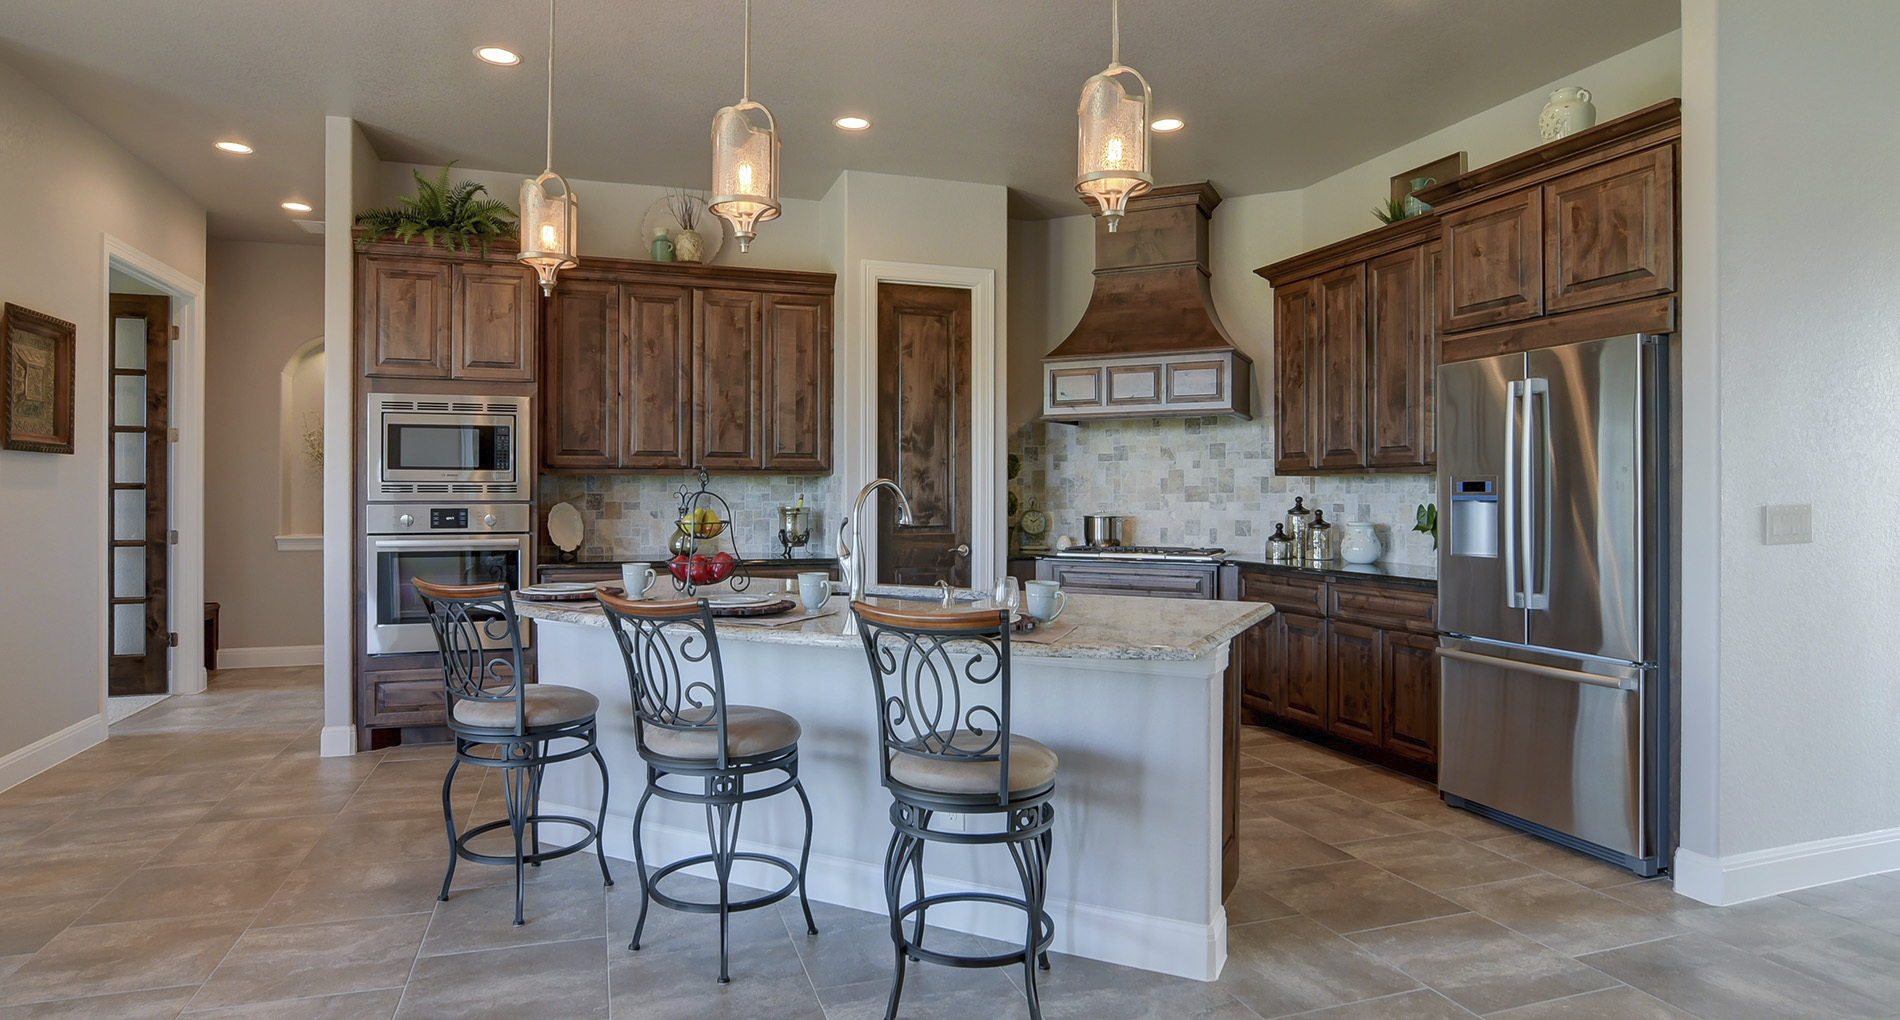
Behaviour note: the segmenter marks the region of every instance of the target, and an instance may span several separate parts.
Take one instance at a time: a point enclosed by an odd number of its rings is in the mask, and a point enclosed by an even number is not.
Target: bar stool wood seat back
[[[597,745],[597,697],[577,688],[527,682],[520,623],[506,584],[460,586],[436,584],[417,578],[411,581],[428,613],[440,653],[445,692],[447,724],[454,738],[455,754],[443,784],[443,811],[452,851],[439,900],[447,901],[458,859],[487,864],[512,864],[515,870],[515,925],[523,925],[524,869],[594,847],[605,886],[614,884],[599,839],[607,804],[607,770]],[[545,766],[591,756],[600,772],[602,785],[599,813],[595,819],[539,813],[539,795]],[[458,835],[450,799],[456,771],[464,765],[502,769],[507,818],[479,824]],[[472,840],[505,827],[513,834],[514,850],[508,857],[471,850]],[[562,846],[542,849],[541,826],[552,823],[579,828],[582,837]]]
[[[598,597],[625,661],[634,709],[636,744],[646,770],[646,784],[633,817],[633,843],[643,899],[629,950],[639,950],[650,902],[684,912],[718,914],[720,929],[719,983],[729,982],[729,919],[732,912],[769,907],[797,891],[810,934],[818,934],[806,897],[805,877],[812,837],[812,810],[798,777],[799,723],[789,715],[769,708],[729,704],[712,612],[705,599],[656,602],[627,600],[602,592]],[[673,861],[648,873],[640,828],[653,797],[705,807],[710,852]],[[762,853],[736,849],[744,805],[789,791],[796,794],[804,810],[805,830],[798,864]],[[766,865],[786,873],[783,887],[735,902],[730,893],[732,869],[740,861]],[[713,867],[718,888],[717,900],[688,900],[664,892],[658,887],[669,875],[700,864]]]
[[[853,603],[875,690],[883,783],[892,795],[892,838],[885,857],[884,887],[897,966],[885,1017],[896,1017],[908,960],[965,968],[1022,965],[1030,1017],[1041,1020],[1035,970],[1048,968],[1047,950],[1053,938],[1053,919],[1044,908],[1051,851],[1057,757],[1049,747],[1011,731],[1009,625],[1004,610],[921,611],[897,610]],[[995,904],[1023,911],[1021,949],[983,957],[953,954],[924,947],[927,909],[948,903]],[[1024,889],[1021,898],[971,890],[925,894],[924,851],[927,843],[1006,845]],[[971,831],[932,829],[931,821],[939,811],[966,816]],[[995,820],[978,832],[977,817]],[[906,900],[906,875],[913,889]]]

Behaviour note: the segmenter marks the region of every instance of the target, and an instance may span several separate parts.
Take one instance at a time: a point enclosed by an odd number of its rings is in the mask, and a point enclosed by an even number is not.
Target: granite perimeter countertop
[[[1167,599],[1132,596],[1100,596],[1070,593],[1061,622],[1074,624],[1074,630],[1053,643],[1012,642],[1012,655],[1023,657],[1186,661],[1208,656],[1239,633],[1269,617],[1274,608],[1264,603]],[[850,648],[861,647],[860,637],[842,634],[849,608],[841,594],[831,602],[837,612],[802,623],[775,627],[722,624],[718,628],[721,639],[790,645]],[[518,614],[539,621],[606,628],[607,620],[596,602],[535,602],[516,600]],[[936,590],[880,586],[871,588],[868,601],[875,605],[920,610],[931,610]],[[968,605],[974,596],[966,591],[962,597]]]
[[[1322,577],[1329,579],[1382,581],[1401,583],[1409,586],[1435,588],[1437,583],[1437,564],[1406,564],[1381,561],[1370,564],[1352,564],[1336,561],[1322,565],[1293,562],[1272,562],[1251,558],[1229,558],[1227,562],[1238,564],[1246,569],[1303,576]]]

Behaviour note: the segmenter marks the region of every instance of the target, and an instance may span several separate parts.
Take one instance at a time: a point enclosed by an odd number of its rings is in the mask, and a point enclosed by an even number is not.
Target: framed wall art
[[[15,451],[74,454],[75,349],[77,331],[73,324],[8,302],[0,319],[0,374],[3,378],[4,407],[0,407],[0,446]]]

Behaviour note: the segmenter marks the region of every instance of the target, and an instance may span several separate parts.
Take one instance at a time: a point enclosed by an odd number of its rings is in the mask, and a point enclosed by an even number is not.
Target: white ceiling
[[[0,28],[0,59],[22,71],[208,207],[213,237],[312,241],[277,205],[290,198],[322,207],[324,115],[354,116],[384,159],[532,173],[542,168],[546,6],[534,0],[172,0],[12,0]],[[1163,183],[1210,178],[1227,195],[1298,188],[1677,27],[1679,4],[1653,0],[1188,0],[1125,0],[1122,57],[1152,82],[1158,115],[1184,117],[1186,130],[1157,140],[1156,172]],[[754,13],[753,96],[774,111],[783,139],[784,196],[817,199],[846,168],[1008,185],[1015,216],[1067,215],[1080,209],[1073,193],[1075,106],[1082,81],[1108,62],[1108,4],[1103,0],[759,0]],[[572,178],[704,187],[710,171],[710,116],[739,95],[740,0],[564,0],[560,8],[555,167]],[[525,55],[514,69],[482,65],[470,52],[479,44],[505,44]],[[846,112],[871,118],[871,131],[848,135],[829,123]],[[225,136],[254,144],[255,156],[227,157],[210,146]]]

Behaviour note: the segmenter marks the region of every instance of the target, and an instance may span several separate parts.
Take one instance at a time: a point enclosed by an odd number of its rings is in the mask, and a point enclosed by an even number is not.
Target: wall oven
[[[530,504],[396,504],[372,504],[366,508],[367,652],[371,654],[430,652],[438,650],[428,616],[411,582],[417,577],[443,584],[506,583],[511,590],[520,588],[531,567],[533,514]],[[505,635],[493,642],[492,647],[506,646]]]
[[[435,394],[375,393],[368,395],[368,425],[366,435],[367,499],[384,502],[447,497],[467,499],[529,500],[533,476],[529,438],[533,430],[527,397],[448,396]]]

